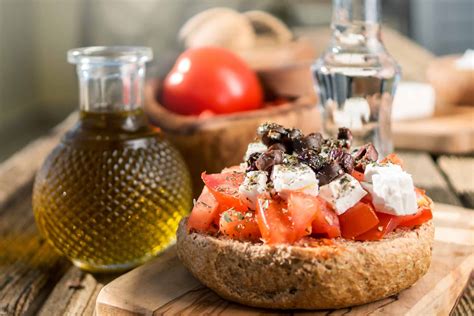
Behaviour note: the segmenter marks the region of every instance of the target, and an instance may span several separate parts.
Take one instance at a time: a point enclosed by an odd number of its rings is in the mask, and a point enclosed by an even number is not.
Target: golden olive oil
[[[188,172],[179,154],[162,136],[160,132],[148,126],[143,111],[139,109],[134,111],[96,112],[82,111],[80,119],[76,126],[66,134],[59,145],[52,151],[39,171],[34,185],[33,205],[36,222],[41,233],[54,247],[80,267],[92,271],[113,271],[127,269],[143,262],[161,251],[174,241],[179,220],[191,209],[191,188]]]

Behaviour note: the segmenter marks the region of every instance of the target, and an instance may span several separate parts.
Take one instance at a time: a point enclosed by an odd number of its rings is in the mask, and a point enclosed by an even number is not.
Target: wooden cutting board
[[[410,149],[441,153],[448,153],[457,154],[474,152],[474,106],[467,106],[463,107],[459,106],[452,106],[444,112],[429,118],[414,120],[393,122],[392,130],[395,147],[405,149]]]
[[[474,212],[470,210],[437,203],[434,215],[436,230],[432,264],[427,274],[412,287],[394,296],[370,304],[332,311],[291,311],[295,314],[308,315],[326,315],[330,312],[335,315],[366,315],[370,314],[397,315],[448,315],[467,282],[474,267]],[[96,312],[97,316],[110,315],[203,315],[267,315],[283,313],[283,311],[257,309],[244,306],[224,300],[202,285],[181,265],[175,254],[174,245],[156,259],[117,278],[102,289],[96,301]]]

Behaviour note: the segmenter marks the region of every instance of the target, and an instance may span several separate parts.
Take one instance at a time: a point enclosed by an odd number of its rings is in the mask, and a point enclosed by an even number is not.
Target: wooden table
[[[0,315],[20,315],[24,314],[55,315],[93,315],[96,297],[103,286],[118,275],[98,275],[82,272],[56,253],[39,235],[35,225],[31,205],[32,181],[37,170],[45,157],[59,141],[60,135],[78,118],[72,115],[48,135],[37,140],[0,165]],[[424,188],[433,201],[474,208],[474,156],[451,156],[447,155],[433,156],[424,152],[400,152],[408,171],[413,174],[417,186]],[[390,50],[405,70],[405,78],[412,80],[423,80],[425,66],[433,57],[430,53],[393,31],[386,31],[385,36]],[[454,315],[473,315],[474,280],[473,277],[453,311]],[[313,34],[316,42],[325,43],[329,35],[326,29]]]
[[[48,135],[37,140],[0,165],[0,315],[18,315],[22,314],[57,315],[69,314],[80,315],[93,315],[95,300],[101,288],[118,275],[98,275],[82,272],[56,253],[39,235],[35,225],[31,205],[32,180],[36,171],[49,151],[54,147],[63,131],[77,118],[73,115]],[[406,168],[413,175],[417,186],[424,188],[434,201],[474,208],[474,156],[459,157],[444,155],[435,157],[423,152],[400,152],[405,162]],[[474,281],[472,277],[469,285],[453,311],[454,315],[468,315],[473,313]]]

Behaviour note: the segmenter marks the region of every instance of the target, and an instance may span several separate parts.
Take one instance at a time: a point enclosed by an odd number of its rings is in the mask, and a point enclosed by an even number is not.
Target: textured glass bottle
[[[114,271],[128,269],[149,259],[173,242],[179,220],[191,209],[191,189],[189,175],[180,155],[162,136],[157,130],[149,126],[142,109],[145,63],[153,57],[150,49],[138,47],[90,47],[68,51],[68,61],[77,65],[80,91],[80,119],[50,154],[37,174],[33,194],[33,208],[38,228],[44,237],[58,250],[81,268],[92,271]]]
[[[391,112],[392,100],[400,75],[400,68],[386,50],[381,39],[380,12],[380,0],[333,0],[332,35],[330,45],[322,56],[313,64],[313,72],[319,96],[323,117],[323,128],[325,133],[334,137],[339,127],[350,127],[354,136],[354,144],[358,146],[368,142],[373,142],[381,157],[393,151],[393,146],[391,138]]]

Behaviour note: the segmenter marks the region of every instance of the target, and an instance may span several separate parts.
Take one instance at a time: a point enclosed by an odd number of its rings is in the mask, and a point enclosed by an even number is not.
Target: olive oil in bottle
[[[136,47],[91,47],[73,50],[68,53],[69,61],[76,64],[80,85],[80,119],[50,154],[37,174],[33,195],[33,208],[38,228],[44,237],[58,250],[78,266],[86,270],[104,272],[128,269],[141,263],[154,256],[173,242],[179,220],[191,209],[191,189],[189,175],[181,156],[157,130],[149,126],[142,108],[142,99],[145,62],[151,59],[151,49]]]

